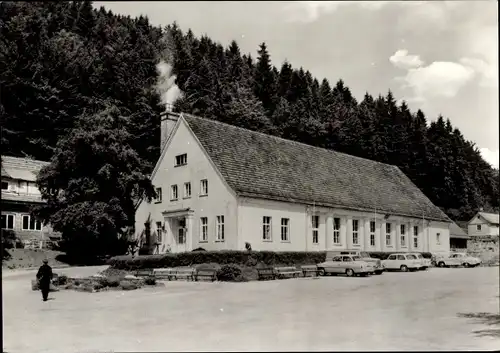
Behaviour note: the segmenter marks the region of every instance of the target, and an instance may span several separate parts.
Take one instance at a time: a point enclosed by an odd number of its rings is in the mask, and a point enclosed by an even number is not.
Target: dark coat
[[[51,280],[53,276],[52,269],[48,264],[43,264],[39,269],[37,274],[36,276],[38,280],[39,280],[41,285],[49,285]]]

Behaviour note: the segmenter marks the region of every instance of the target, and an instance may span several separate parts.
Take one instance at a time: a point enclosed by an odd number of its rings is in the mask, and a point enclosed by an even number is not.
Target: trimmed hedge
[[[198,252],[171,253],[160,255],[139,256],[134,258],[127,256],[120,256],[112,258],[108,261],[110,267],[118,269],[132,270],[158,268],[179,267],[192,266],[197,264],[214,263],[222,265],[231,264],[238,264],[250,266],[301,265],[307,265],[319,263],[325,261],[326,252],[282,252],[260,251],[203,251]]]
[[[261,251],[203,251],[176,253],[170,253],[159,255],[145,255],[132,258],[131,256],[119,256],[111,258],[108,262],[111,268],[129,271],[143,269],[179,267],[183,267],[209,263],[222,265],[233,264],[238,264],[251,267],[276,266],[282,265],[291,266],[311,265],[323,262],[326,258],[326,252],[283,252]],[[373,258],[386,259],[388,255],[395,252],[368,252]],[[422,253],[424,258],[432,258],[432,253]]]

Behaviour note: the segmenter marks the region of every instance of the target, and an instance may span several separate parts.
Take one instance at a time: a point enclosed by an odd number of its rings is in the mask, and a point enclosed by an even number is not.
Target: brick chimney
[[[160,153],[162,152],[167,141],[176,123],[179,118],[179,114],[172,112],[172,105],[167,103],[166,106],[166,110],[160,114],[161,120],[161,134]]]

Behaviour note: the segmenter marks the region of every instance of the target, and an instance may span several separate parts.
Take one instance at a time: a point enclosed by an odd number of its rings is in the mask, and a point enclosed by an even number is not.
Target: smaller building
[[[492,213],[488,213],[480,211],[468,222],[468,232],[470,239],[468,242],[468,250],[472,253],[477,254],[483,258],[489,256],[498,259],[499,247],[500,240],[499,233],[499,214]]]
[[[482,212],[478,212],[468,223],[468,233],[472,238],[476,237],[489,238],[499,238],[499,214]]]
[[[40,241],[49,240],[55,240],[60,238],[60,234],[54,232],[50,226],[45,226],[31,215],[30,211],[33,206],[43,203],[40,192],[36,184],[36,176],[42,167],[48,164],[47,162],[18,157],[2,156],[1,175],[1,195],[2,199],[1,222],[2,229],[11,230],[15,232],[17,238],[26,244],[34,241],[40,243]]]
[[[467,249],[467,242],[470,237],[457,223],[454,222],[450,224],[450,250],[455,251],[466,251]]]

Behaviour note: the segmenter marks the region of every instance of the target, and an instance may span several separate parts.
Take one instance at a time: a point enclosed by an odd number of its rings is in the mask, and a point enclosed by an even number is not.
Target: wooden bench
[[[136,271],[134,275],[137,277],[150,277],[154,276],[154,271],[149,269],[142,269],[144,270],[140,270]]]
[[[194,268],[180,268],[175,270],[175,274],[172,276],[177,280],[180,278],[184,278],[187,280],[193,280],[195,279],[196,271]]]
[[[174,276],[176,272],[176,270],[171,268],[163,268],[159,269],[154,269],[153,272],[153,276],[158,279],[166,279],[170,280],[174,279]]]
[[[208,268],[209,269],[198,269],[196,272],[195,280],[198,281],[201,279],[207,279],[213,282],[214,281],[215,281],[217,277],[216,276],[217,270]]]
[[[258,278],[258,280],[270,279],[274,279],[275,278],[275,274],[274,269],[270,267],[265,267],[267,268],[257,268]]]
[[[316,276],[318,275],[318,269],[316,265],[303,265],[305,266],[301,266],[301,269],[304,277],[306,277],[308,273],[313,274]]]
[[[277,278],[282,279],[288,277],[297,277],[303,272],[298,270],[297,271],[296,267],[275,267],[274,269]]]

